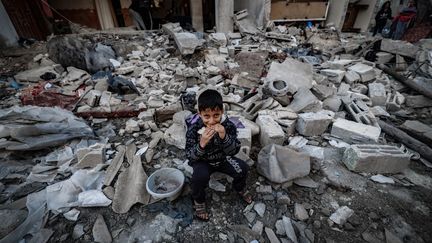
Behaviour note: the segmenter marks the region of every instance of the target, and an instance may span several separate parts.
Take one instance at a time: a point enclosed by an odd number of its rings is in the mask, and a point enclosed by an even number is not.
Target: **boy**
[[[209,220],[209,215],[206,210],[205,199],[205,190],[208,184],[211,174],[216,171],[224,173],[234,178],[233,183],[233,188],[237,191],[244,201],[251,203],[252,199],[248,192],[245,190],[248,167],[245,162],[232,156],[238,153],[240,149],[240,143],[237,137],[237,130],[235,125],[224,116],[222,96],[215,90],[206,90],[198,97],[198,112],[199,118],[189,126],[186,136],[186,154],[189,160],[189,164],[193,167],[193,173],[191,181],[192,193],[192,197],[194,201],[195,215],[198,219],[205,220]]]

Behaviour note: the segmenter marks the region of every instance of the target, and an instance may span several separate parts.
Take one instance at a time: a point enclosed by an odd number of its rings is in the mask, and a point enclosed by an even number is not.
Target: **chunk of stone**
[[[340,118],[337,118],[332,127],[331,131],[331,135],[341,139],[348,143],[369,143],[373,142],[377,143],[381,130],[379,127],[372,126],[359,123]]]
[[[227,44],[227,39],[225,34],[220,32],[216,33],[212,33],[209,35],[209,39],[218,45],[221,46],[225,47]]]
[[[257,220],[254,225],[253,224],[252,230],[260,235],[262,234],[264,227],[264,226],[263,222],[262,222],[258,220]]]
[[[346,72],[341,70],[333,69],[324,69],[320,71],[321,73],[322,74],[328,77],[329,80],[334,83],[341,83],[341,82],[344,77]]]
[[[263,203],[257,203],[254,205],[254,209],[260,217],[263,217],[266,210],[266,205]]]
[[[297,219],[301,221],[304,221],[308,219],[309,217],[309,216],[306,210],[302,204],[300,204],[296,203],[294,207],[294,214]]]
[[[316,112],[322,109],[322,104],[317,98],[309,89],[301,89],[294,95],[294,99],[291,103],[287,108],[290,109],[295,112],[301,112],[299,111],[310,112]]]
[[[75,241],[76,240],[80,238],[85,234],[84,229],[84,225],[82,224],[76,224],[74,227],[72,235],[72,237]]]
[[[405,41],[395,40],[384,38],[381,42],[381,50],[387,52],[404,56],[415,58],[417,53],[419,49],[418,47],[410,43]]]
[[[337,96],[333,96],[324,100],[322,105],[323,109],[329,110],[334,112],[338,112],[339,111],[342,104],[342,100],[338,97]]]
[[[183,32],[179,33],[175,33],[174,35],[174,39],[181,54],[184,55],[193,54],[195,51],[195,49],[203,44],[203,42],[197,38],[194,34],[186,32]]]
[[[312,88],[313,92],[316,96],[318,99],[323,100],[335,94],[336,94],[337,90],[336,87],[327,85],[323,85],[317,84],[319,85],[316,85]]]
[[[326,131],[332,120],[334,116],[334,112],[330,111],[323,110],[316,113],[305,113],[299,114],[299,117],[297,121],[297,125],[296,128],[299,133],[305,136],[317,136],[322,134]]]
[[[260,152],[258,156],[257,169],[258,173],[264,176],[269,180],[276,183],[282,183],[298,178],[303,177],[309,174],[310,170],[310,158],[307,154],[299,152],[293,149],[287,147],[283,147],[279,145],[269,144],[263,148]]]
[[[277,144],[282,145],[285,139],[285,134],[281,126],[274,120],[272,116],[266,115],[261,115],[257,117],[256,122],[260,127],[260,141],[262,145],[271,144]]]
[[[168,144],[173,145],[180,149],[185,149],[186,143],[186,130],[184,126],[176,123],[174,123],[165,131],[164,136],[164,141]]]
[[[104,144],[96,144],[86,148],[78,149],[76,153],[77,155],[78,162],[75,167],[78,168],[88,168],[88,167],[92,168],[99,164],[103,164],[105,161],[105,148]]]
[[[330,216],[330,220],[339,225],[343,225],[348,219],[348,218],[352,216],[354,212],[353,210],[346,206],[343,206],[339,208]]]
[[[282,218],[285,230],[285,232],[289,240],[290,240],[294,243],[298,243],[298,239],[296,235],[295,231],[292,225],[291,219],[285,216],[282,217]]]
[[[289,90],[292,94],[297,92],[301,88],[308,89],[312,88],[313,74],[312,69],[312,65],[300,62],[292,58],[287,58],[283,63],[273,62],[272,63],[266,77],[266,81],[285,80],[289,85]]]
[[[343,157],[343,161],[347,168],[353,171],[359,172],[382,173],[396,173],[401,172],[407,168],[409,164],[410,160],[410,156],[402,151],[401,149],[395,146],[386,145],[370,144],[357,144],[352,146],[346,150]]]
[[[344,79],[343,79],[346,83],[350,84],[358,81],[362,78],[360,76],[357,72],[349,70],[345,73]]]
[[[102,215],[99,214],[94,225],[92,230],[93,236],[93,238],[95,242],[104,243],[108,243],[112,242],[112,238],[104,219]]]
[[[390,61],[394,56],[393,54],[385,52],[380,52],[376,53],[376,63],[379,64],[384,64],[390,62]]]
[[[269,238],[270,243],[280,243],[280,242],[273,230],[267,227],[265,227],[265,232],[267,236],[268,240]]]
[[[282,220],[277,220],[275,224],[276,232],[277,235],[285,235],[285,231],[284,227],[283,222]]]
[[[372,105],[375,106],[384,106],[386,103],[387,97],[386,90],[383,84],[375,82],[369,84],[368,87],[369,96],[372,102]]]
[[[128,133],[132,133],[141,131],[140,130],[140,128],[138,122],[132,119],[131,119],[127,121],[126,124],[125,131]]]
[[[375,75],[376,75],[374,70],[373,67],[370,66],[362,63],[358,63],[348,68],[348,70],[353,71],[360,75],[361,81],[364,82],[370,81],[374,79],[375,79]]]

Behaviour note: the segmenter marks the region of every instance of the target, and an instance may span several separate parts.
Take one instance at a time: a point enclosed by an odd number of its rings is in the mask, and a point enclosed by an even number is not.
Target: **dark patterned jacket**
[[[188,129],[186,135],[186,155],[189,160],[190,165],[191,164],[197,161],[204,161],[208,162],[212,164],[225,161],[227,156],[234,156],[239,152],[240,148],[240,142],[237,138],[237,129],[233,122],[226,118],[220,123],[225,127],[226,133],[225,138],[222,140],[216,133],[214,136],[205,147],[203,150],[200,146],[199,143],[201,135],[197,133],[204,125],[202,120],[203,119],[199,118],[191,124],[189,124]]]

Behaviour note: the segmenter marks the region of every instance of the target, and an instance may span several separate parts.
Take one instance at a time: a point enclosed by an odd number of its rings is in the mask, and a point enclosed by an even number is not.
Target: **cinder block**
[[[396,91],[388,94],[386,102],[386,109],[389,111],[397,111],[401,109],[401,103],[402,105],[405,101],[405,97],[403,95]]]
[[[384,86],[383,84],[374,82],[375,83],[371,83],[368,85],[369,91],[368,93],[374,107],[375,106],[384,106],[386,103],[386,99],[387,99],[386,95],[386,91]]]
[[[348,70],[345,74],[344,79],[344,81],[350,84],[356,82],[360,80],[360,75],[357,73],[353,71]]]
[[[275,144],[282,145],[285,139],[285,134],[281,126],[274,120],[272,116],[266,115],[259,115],[256,120],[256,122],[260,127],[260,142],[262,146],[264,146],[270,144]]]
[[[352,145],[351,148],[347,149],[344,154],[343,159],[344,164],[346,165],[348,169],[357,172],[380,173],[397,173],[401,172],[408,167],[410,160],[410,156],[395,146],[384,145],[368,144],[359,144],[357,145]]]
[[[343,100],[346,109],[350,114],[353,118],[356,121],[363,124],[379,127],[377,120],[373,113],[369,111],[369,108],[363,101],[355,99],[350,102],[346,100]]]
[[[348,143],[377,143],[382,128],[363,124],[351,121],[344,119],[338,118],[333,124],[331,132],[332,136],[339,138]]]
[[[332,120],[334,116],[334,112],[325,110],[315,113],[305,113],[299,114],[299,119],[298,119],[296,128],[299,133],[305,136],[317,136],[322,134],[326,131]]]

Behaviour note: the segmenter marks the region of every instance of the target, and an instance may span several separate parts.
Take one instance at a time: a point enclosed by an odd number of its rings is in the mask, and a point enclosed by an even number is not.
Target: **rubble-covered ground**
[[[4,49],[0,61],[1,108],[0,113],[0,213],[3,223],[0,227],[0,242],[268,242],[432,242],[430,207],[432,203],[431,151],[432,133],[432,39],[427,39],[415,44],[315,28],[303,30],[295,27],[273,26],[265,34],[247,32],[202,34],[185,32],[177,24],[167,24],[161,30],[148,32],[126,31],[75,34],[36,43],[27,48]],[[255,201],[248,206],[231,189],[231,177],[213,173],[207,193],[207,204],[211,220],[204,222],[194,219],[189,183],[192,171],[184,152],[187,116],[195,112],[197,95],[206,88],[218,89],[223,95],[226,114],[236,123],[242,148],[238,155],[251,166],[247,186]],[[177,168],[186,176],[184,188],[177,197],[160,200],[150,197],[145,185],[147,178],[159,168]]]

